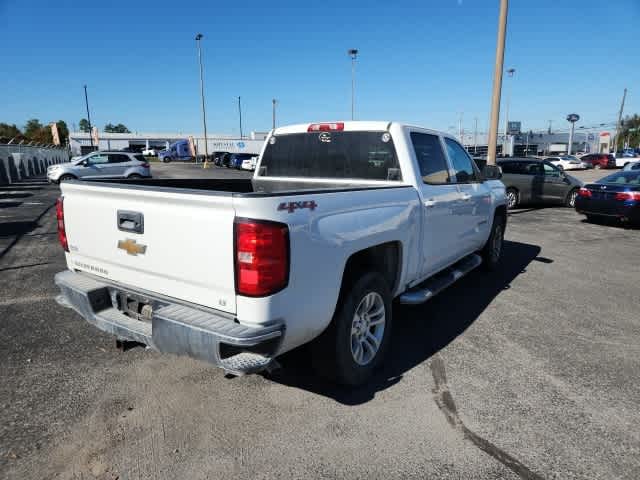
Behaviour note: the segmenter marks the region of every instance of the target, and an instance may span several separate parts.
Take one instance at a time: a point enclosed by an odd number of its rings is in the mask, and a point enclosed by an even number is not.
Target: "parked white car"
[[[623,170],[627,171],[634,170],[640,170],[640,161],[633,161],[628,163],[624,166]]]
[[[241,169],[245,170],[254,171],[256,168],[257,163],[258,159],[258,156],[254,156],[249,159],[247,159],[242,162]]]
[[[640,157],[620,156],[616,156],[615,159],[616,163],[616,167],[623,168],[627,167],[630,164],[632,164],[640,161]]]
[[[143,149],[141,153],[145,156],[149,156],[156,157],[157,155],[157,150],[154,148],[150,148],[148,149]]]
[[[68,269],[56,275],[55,281],[61,290],[58,303],[72,308],[94,326],[121,339],[141,342],[161,352],[186,355],[213,363],[234,374],[250,373],[273,367],[276,356],[311,341],[315,368],[322,376],[350,386],[365,382],[386,355],[393,321],[392,299],[408,304],[423,303],[481,264],[490,269],[499,267],[507,218],[506,200],[499,167],[491,165],[480,171],[461,144],[449,134],[398,123],[358,121],[281,126],[268,135],[252,179],[160,179],[133,185],[118,182],[64,183],[57,207],[59,238],[65,252]]]
[[[545,159],[554,165],[559,167],[565,170],[575,170],[582,169],[586,168],[580,160],[576,157],[572,155],[562,155],[564,156],[546,157]]]

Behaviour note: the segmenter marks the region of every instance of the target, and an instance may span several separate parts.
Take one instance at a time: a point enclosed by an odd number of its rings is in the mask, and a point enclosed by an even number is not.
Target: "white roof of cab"
[[[344,131],[387,131],[391,122],[387,121],[320,121],[318,122],[312,122],[301,124],[290,125],[276,128],[274,132],[275,135],[296,133],[306,133],[310,125],[315,124],[338,123],[344,123]]]
[[[456,138],[445,132],[439,131],[415,125],[397,122],[385,121],[324,121],[320,122],[313,122],[301,124],[289,125],[276,128],[273,134],[280,135],[298,133],[306,133],[310,125],[317,124],[344,123],[344,131],[389,131],[392,124],[396,127],[405,128],[412,130],[419,130],[426,133],[430,133],[447,137]]]

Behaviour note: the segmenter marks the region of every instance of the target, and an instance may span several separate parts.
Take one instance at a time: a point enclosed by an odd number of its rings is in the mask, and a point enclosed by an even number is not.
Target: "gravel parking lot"
[[[57,241],[54,203],[59,187],[33,180],[0,189],[0,376],[0,478],[122,479],[313,478],[640,479],[640,322],[638,294],[640,275],[640,230],[585,223],[580,215],[567,208],[526,208],[510,212],[502,270],[494,273],[474,272],[426,304],[416,307],[397,306],[389,362],[369,386],[348,391],[320,381],[311,374],[305,348],[285,355],[282,369],[271,375],[226,379],[221,371],[203,363],[137,348],[120,353],[113,338],[92,328],[76,314],[55,304],[53,275],[66,267]],[[208,176],[245,177],[251,173],[177,163],[151,166],[156,177]],[[575,176],[591,181],[609,172],[575,172]]]

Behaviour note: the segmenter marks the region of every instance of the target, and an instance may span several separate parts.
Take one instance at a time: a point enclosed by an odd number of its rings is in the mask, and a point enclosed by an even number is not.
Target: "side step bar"
[[[450,267],[428,279],[416,287],[400,295],[400,303],[405,304],[414,305],[423,303],[430,299],[477,267],[482,263],[481,257],[475,253],[466,257]]]

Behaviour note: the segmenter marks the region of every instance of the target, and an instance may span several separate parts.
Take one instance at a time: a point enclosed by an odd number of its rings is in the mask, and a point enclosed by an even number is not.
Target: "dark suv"
[[[508,159],[500,159],[495,163],[502,168],[503,175],[501,179],[506,188],[508,208],[514,208],[522,204],[533,203],[560,204],[569,207],[574,207],[579,188],[584,184],[580,180],[565,173],[559,168],[547,161],[533,158],[510,158]]]
[[[616,168],[616,162],[615,157],[611,154],[597,153],[592,154],[588,154],[581,157],[580,160],[596,169]]]

